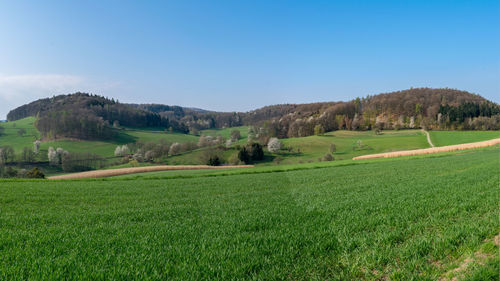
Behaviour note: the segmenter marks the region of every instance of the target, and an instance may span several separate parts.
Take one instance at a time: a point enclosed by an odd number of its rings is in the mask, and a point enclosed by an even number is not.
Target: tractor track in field
[[[395,157],[408,156],[428,154],[444,152],[461,150],[479,148],[492,146],[500,144],[500,138],[485,141],[453,145],[446,146],[421,149],[402,151],[389,152],[385,153],[372,154],[354,157],[353,160],[358,160],[380,158],[388,158]]]
[[[130,174],[152,172],[162,171],[183,170],[199,170],[204,169],[208,170],[227,169],[249,168],[255,166],[251,165],[225,166],[192,165],[178,165],[174,166],[163,165],[159,166],[151,166],[141,167],[125,168],[115,169],[101,170],[82,172],[62,175],[49,177],[47,178],[52,180],[65,179],[74,179],[93,178],[97,178],[117,176]]]

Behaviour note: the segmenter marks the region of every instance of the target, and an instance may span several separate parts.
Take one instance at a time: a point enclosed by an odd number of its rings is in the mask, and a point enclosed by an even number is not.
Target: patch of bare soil
[[[69,179],[92,178],[96,178],[116,176],[130,174],[152,172],[160,171],[179,170],[215,169],[233,169],[255,167],[252,165],[224,166],[193,165],[186,165],[172,166],[164,165],[162,166],[153,166],[141,167],[125,168],[104,170],[90,171],[63,175],[50,177],[47,179]]]
[[[386,158],[406,156],[429,154],[442,152],[455,151],[469,149],[479,148],[497,145],[500,144],[500,138],[491,140],[471,143],[455,145],[446,146],[429,148],[423,149],[412,150],[392,152],[375,154],[366,155],[355,157],[352,160],[372,159],[377,158]]]

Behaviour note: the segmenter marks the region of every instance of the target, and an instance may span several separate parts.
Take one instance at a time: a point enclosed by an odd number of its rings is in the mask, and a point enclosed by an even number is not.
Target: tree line
[[[12,121],[29,116],[37,116],[35,125],[44,138],[72,137],[82,139],[113,138],[118,133],[116,128],[120,126],[139,127],[155,127],[167,130],[198,135],[201,130],[215,128],[222,128],[246,125],[257,125],[267,130],[269,135],[281,138],[307,136],[340,129],[351,130],[360,130],[416,128],[420,127],[461,130],[494,130],[500,128],[499,116],[500,110],[498,105],[485,99],[478,95],[454,89],[415,88],[402,91],[372,95],[346,102],[324,102],[305,104],[290,104],[274,105],[247,112],[216,112],[157,104],[122,104],[117,101],[100,96],[83,93],[57,96],[39,100],[12,110],[8,115],[8,120]]]

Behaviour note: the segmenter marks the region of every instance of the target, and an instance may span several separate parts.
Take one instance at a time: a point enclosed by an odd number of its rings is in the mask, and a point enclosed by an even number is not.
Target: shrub
[[[16,169],[12,167],[7,167],[6,172],[6,176],[10,178],[16,177],[18,173]]]
[[[334,156],[333,158],[332,154],[328,153],[324,155],[323,158],[324,161],[332,161],[334,160]]]
[[[169,155],[176,155],[180,153],[181,151],[181,146],[178,142],[172,144],[169,150]]]
[[[264,159],[264,152],[262,147],[263,146],[258,143],[253,143],[250,145],[244,146],[239,149],[238,155],[238,159],[243,162],[245,163],[249,163],[253,161],[259,161]]]
[[[45,177],[44,173],[40,171],[37,167],[35,167],[26,173],[26,177],[29,178],[45,178]]]
[[[155,156],[155,152],[151,150],[147,151],[144,155],[144,161],[151,162],[154,160]]]
[[[203,152],[200,156],[200,162],[207,165],[214,166],[218,166],[222,164],[223,160],[223,151],[220,149],[213,150],[215,149],[209,149],[204,151]]]
[[[136,160],[130,160],[129,163],[132,167],[136,167],[139,166],[139,162]]]
[[[33,152],[36,154],[38,154],[40,150],[40,148],[41,142],[38,140],[37,140],[32,144],[34,145]]]
[[[323,126],[319,124],[315,126],[314,129],[314,135],[323,135],[325,132],[325,130]]]
[[[198,142],[198,146],[201,147],[209,146],[213,144],[214,144],[214,138],[211,136],[202,135],[201,137],[200,135]]]
[[[330,146],[330,153],[332,153],[332,154],[336,152],[336,145],[332,143]]]
[[[249,153],[251,161],[259,161],[264,159],[264,152],[262,147],[263,146],[258,143],[252,143],[252,145],[250,147],[250,153]]]
[[[35,158],[35,152],[29,147],[24,147],[22,152],[21,157],[22,161],[25,162],[29,163],[34,162]]]
[[[245,163],[241,161],[238,157],[238,153],[234,153],[228,158],[227,163],[231,165],[240,165],[245,164]]]
[[[11,146],[2,146],[4,147],[0,147],[0,164],[4,164],[9,162],[13,162],[15,157],[14,150]]]
[[[232,130],[230,136],[230,138],[233,142],[239,140],[241,138],[241,134],[239,130]]]
[[[18,136],[22,136],[26,134],[26,130],[23,128],[19,129],[17,132]]]
[[[274,163],[276,164],[280,164],[283,160],[283,158],[278,156],[279,157],[275,157],[273,160]]]
[[[238,159],[244,163],[249,163],[250,161],[250,155],[245,146],[244,146],[242,147],[241,147],[238,153]]]
[[[85,171],[94,169],[98,169],[104,167],[105,161],[102,157],[96,154],[90,153],[69,153],[65,152],[62,161],[62,169],[67,172],[74,172]]]
[[[221,160],[218,155],[215,155],[211,156],[208,160],[207,165],[213,166],[217,166],[221,165]]]
[[[139,162],[143,162],[144,160],[144,155],[142,149],[140,149],[134,153],[132,157],[133,157],[133,159]]]

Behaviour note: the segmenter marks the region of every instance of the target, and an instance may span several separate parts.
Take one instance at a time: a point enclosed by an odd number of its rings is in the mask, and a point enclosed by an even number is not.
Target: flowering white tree
[[[138,162],[143,162],[144,160],[144,154],[142,149],[140,149],[136,151],[137,152],[132,155],[133,159],[137,161]]]
[[[274,138],[274,137],[270,139],[267,146],[269,151],[273,153],[275,153],[279,151],[282,147],[282,145],[281,141],[277,138]]]
[[[124,146],[117,146],[115,149],[114,155],[118,157],[120,156],[124,156],[130,154],[130,150],[127,145],[122,145]]]
[[[50,164],[53,165],[57,165],[58,163],[57,153],[55,149],[53,147],[49,147],[48,152],[48,159]]]
[[[169,150],[169,154],[171,155],[175,155],[180,153],[181,147],[181,146],[178,142],[172,144]]]
[[[231,138],[229,140],[228,138],[225,144],[227,148],[231,147],[231,146],[233,142]]]
[[[118,157],[123,155],[122,154],[121,146],[118,146],[115,148],[114,155]]]
[[[212,145],[214,142],[214,138],[211,136],[207,136],[203,135],[199,137],[198,145],[199,147],[203,147]]]
[[[54,149],[53,147],[49,147],[48,151],[48,155],[49,163],[52,165],[60,165],[62,162],[63,156],[64,156],[70,153],[61,148]]]
[[[147,150],[145,154],[144,155],[144,160],[150,162],[154,160],[155,156],[156,156],[154,151],[150,150],[148,152]]]
[[[41,142],[38,140],[37,139],[34,143],[34,148],[33,150],[35,154],[38,154],[40,150],[40,148]]]

